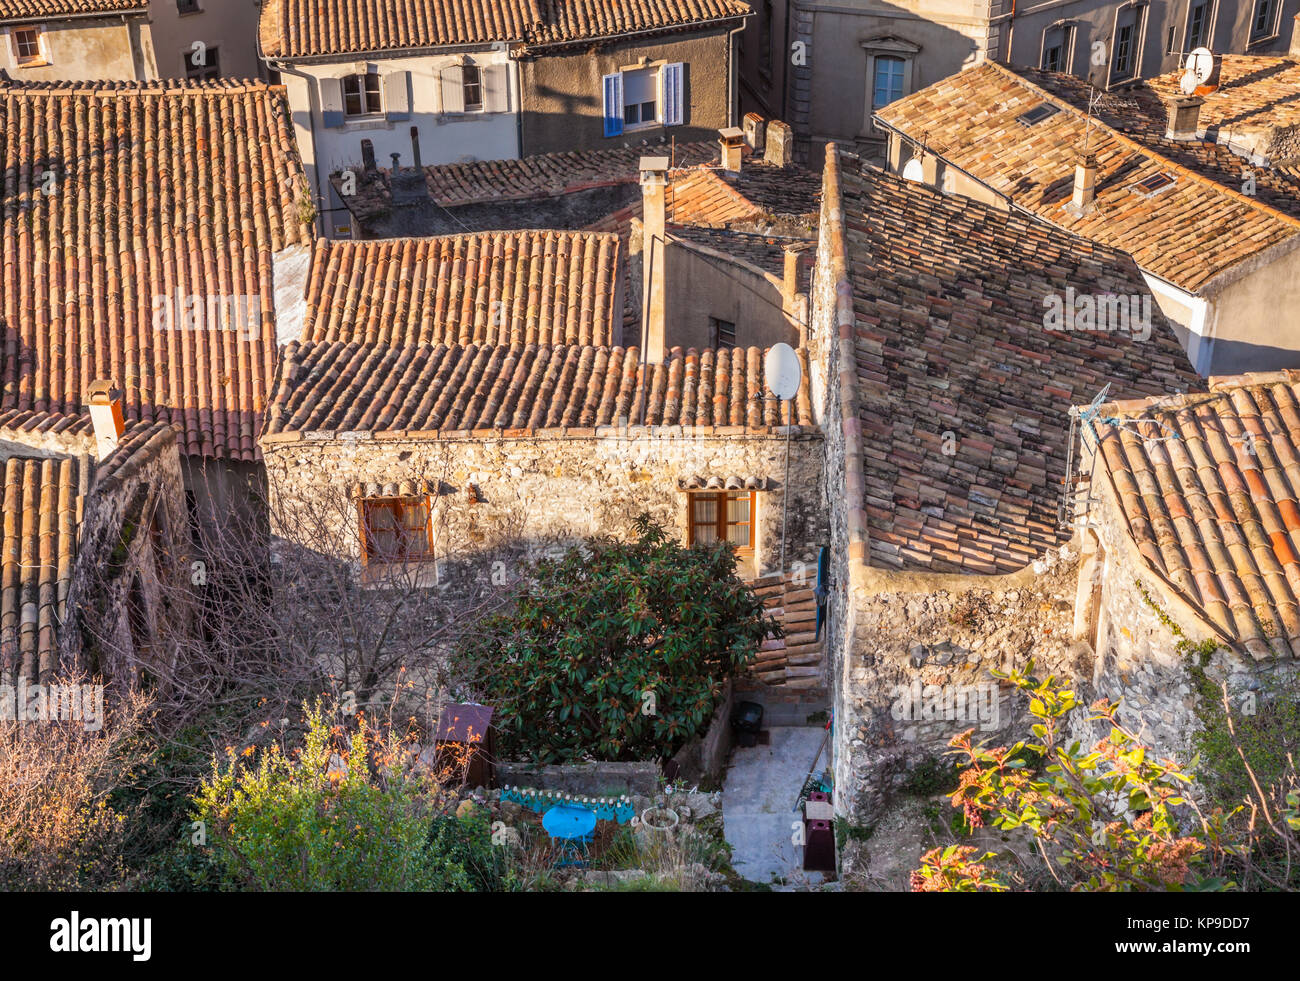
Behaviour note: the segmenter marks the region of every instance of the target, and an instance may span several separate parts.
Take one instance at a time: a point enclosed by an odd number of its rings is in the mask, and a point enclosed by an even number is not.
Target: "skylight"
[[[1049,103],[1043,103],[1017,116],[1017,121],[1026,126],[1031,126],[1055,114],[1059,111],[1058,107]]]
[[[1173,185],[1176,179],[1172,174],[1165,172],[1150,176],[1136,183],[1133,187],[1134,192],[1147,197],[1152,196]]]

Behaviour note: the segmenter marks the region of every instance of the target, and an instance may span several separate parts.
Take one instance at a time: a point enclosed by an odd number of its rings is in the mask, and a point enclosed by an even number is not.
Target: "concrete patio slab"
[[[796,822],[801,822],[801,814],[793,809],[804,779],[823,738],[823,727],[771,727],[769,745],[735,748],[724,780],[722,805],[725,837],[733,849],[732,865],[738,874],[752,882],[771,883],[774,877],[792,884],[796,882],[819,883],[823,877],[818,873],[804,873],[802,869],[803,849],[792,842]],[[818,769],[826,767],[827,761],[824,753]]]

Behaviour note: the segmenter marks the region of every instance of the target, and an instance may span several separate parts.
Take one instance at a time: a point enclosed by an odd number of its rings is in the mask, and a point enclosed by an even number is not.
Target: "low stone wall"
[[[542,766],[526,763],[497,762],[496,767],[496,778],[499,785],[519,786],[589,796],[608,796],[620,794],[651,796],[657,792],[660,775],[659,765],[652,762],[597,762]]]
[[[672,780],[678,784],[696,785],[704,781],[719,782],[723,775],[726,761],[733,744],[730,722],[731,714],[735,699],[733,682],[727,681],[722,701],[714,714],[708,729],[703,736],[693,739],[675,755],[666,770],[672,774]]]

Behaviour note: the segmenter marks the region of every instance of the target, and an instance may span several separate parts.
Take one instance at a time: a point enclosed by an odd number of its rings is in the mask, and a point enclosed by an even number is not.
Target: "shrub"
[[[634,541],[594,538],[554,559],[534,563],[506,612],[487,619],[458,647],[457,666],[482,699],[495,705],[502,748],[546,764],[586,758],[626,760],[668,757],[709,723],[725,679],[751,660],[766,634],[780,632],[750,588],[736,576],[734,552],[728,543],[684,548],[643,515],[637,521]]]
[[[317,891],[436,890],[471,888],[475,878],[454,857],[438,849],[464,849],[453,837],[430,831],[448,801],[431,776],[415,767],[411,750],[390,733],[373,732],[363,719],[350,735],[329,727],[320,701],[306,709],[307,730],[303,747],[292,754],[273,744],[256,755],[250,746],[247,761],[231,749],[225,766],[214,760],[212,774],[197,794],[195,819],[202,822],[229,882],[243,889]]]

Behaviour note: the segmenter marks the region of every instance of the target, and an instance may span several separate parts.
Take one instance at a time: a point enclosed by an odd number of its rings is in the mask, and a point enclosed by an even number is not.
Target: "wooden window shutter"
[[[463,69],[458,65],[441,70],[442,113],[464,113]]]
[[[663,67],[663,120],[665,126],[673,126],[682,125],[684,121],[684,63],[673,63]]]
[[[622,136],[624,130],[623,81],[621,72],[604,76],[603,83],[604,107],[604,137]]]
[[[383,99],[385,113],[390,120],[403,120],[410,117],[410,73],[403,71],[389,73],[383,77]]]
[[[508,65],[491,65],[483,69],[482,75],[484,90],[484,111],[490,113],[502,113],[510,111],[509,70]]]
[[[319,82],[323,125],[328,128],[338,128],[343,126],[345,119],[342,80],[337,78],[321,78]]]

